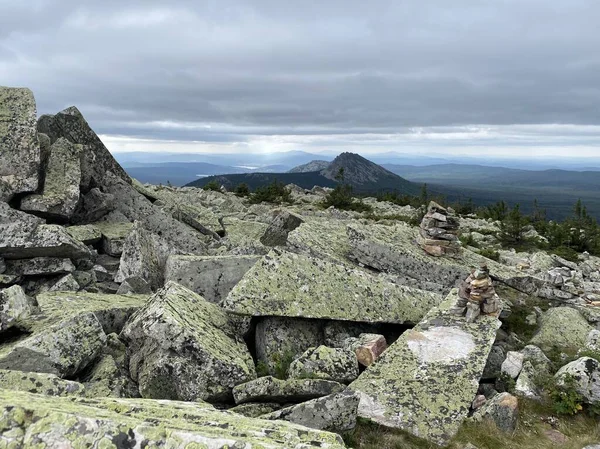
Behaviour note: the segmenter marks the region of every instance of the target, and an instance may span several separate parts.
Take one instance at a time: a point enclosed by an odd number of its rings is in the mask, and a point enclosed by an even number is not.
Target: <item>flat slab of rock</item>
[[[363,271],[353,269],[308,256],[295,254],[281,249],[274,249],[251,268],[223,302],[222,306],[229,311],[240,315],[295,317],[342,320],[351,321],[393,323],[417,323],[427,311],[441,302],[442,297],[437,294],[394,284],[382,278],[373,276]]]
[[[322,449],[342,449],[346,448],[340,435],[280,421],[271,421],[248,418],[238,414],[218,411],[206,404],[185,402],[106,398],[94,399],[56,397],[0,390],[0,412],[8,425],[3,432],[3,439],[9,447],[30,447],[41,444],[45,447],[99,447],[116,442],[122,447],[136,447],[142,440],[150,447],[165,447],[180,449],[195,447],[224,448],[304,449],[317,446]],[[23,420],[24,415],[30,419]]]
[[[75,271],[75,267],[71,260],[67,258],[39,257],[39,258],[11,260],[7,261],[7,273],[11,274],[31,276],[40,275],[63,274]]]
[[[180,284],[199,294],[210,302],[217,303],[224,299],[252,266],[259,260],[260,256],[233,255],[229,256],[199,256],[171,255],[167,261],[165,271],[165,281],[172,281]]]
[[[283,420],[309,427],[315,429],[325,430],[335,432],[346,432],[356,427],[357,410],[360,398],[359,395],[351,392],[342,392],[315,399],[260,416],[261,419],[276,420]]]
[[[467,417],[471,403],[475,397],[485,364],[501,323],[496,316],[481,316],[473,323],[467,323],[464,318],[451,315],[448,311],[456,301],[458,292],[455,288],[443,303],[432,311],[412,330],[407,331],[350,385],[349,389],[360,393],[359,416],[389,427],[398,428],[440,445],[445,445],[455,435],[463,420]]]
[[[38,187],[41,160],[39,144],[36,131],[36,106],[33,94],[29,89],[0,87],[0,201],[10,201],[16,194],[35,191]]]
[[[80,225],[78,226],[71,226],[66,228],[67,233],[74,239],[82,242],[87,245],[92,244],[99,242],[102,237],[102,234],[98,228],[93,225]]]
[[[52,374],[31,372],[4,370],[0,370],[0,389],[16,391],[22,391],[32,393],[36,393],[51,396],[80,396],[84,394],[85,389],[84,385],[77,382],[62,379]]]
[[[431,257],[416,244],[418,229],[403,223],[398,223],[393,226],[352,224],[347,227],[352,256],[359,262],[383,272],[395,274],[409,285],[422,285],[428,290],[443,292],[457,285],[469,275],[469,267],[478,267],[483,257],[467,249],[463,249],[451,257]],[[486,260],[492,278],[500,280],[521,291],[532,293],[538,289],[544,282],[540,279],[536,279],[525,273],[490,260]]]
[[[142,396],[147,398],[222,401],[229,399],[234,386],[254,379],[256,375],[253,360],[244,342],[234,338],[235,332],[231,327],[226,314],[217,306],[205,300],[200,296],[180,285],[170,282],[151,298],[147,305],[130,320],[121,333],[121,337],[128,345],[129,368],[132,378],[138,382]]]
[[[331,381],[319,379],[296,379],[282,380],[271,376],[267,376],[236,386],[233,390],[233,394],[236,404],[240,404],[248,402],[266,402],[285,403],[306,401],[316,398],[321,397],[340,392],[346,387],[341,384]]]

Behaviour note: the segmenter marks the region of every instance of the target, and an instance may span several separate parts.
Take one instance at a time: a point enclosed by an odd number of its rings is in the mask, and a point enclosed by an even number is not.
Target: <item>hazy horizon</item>
[[[2,85],[30,87],[36,96],[39,113],[53,113],[76,104],[113,153],[136,151],[216,154],[231,153],[274,153],[299,150],[315,153],[351,151],[366,155],[390,151],[448,157],[566,158],[600,157],[600,90],[597,19],[600,15],[600,3],[592,0],[540,0],[481,2],[473,0],[416,2],[334,0],[279,3],[271,0],[206,2],[150,0],[76,2],[72,0],[35,0],[27,3],[0,1],[0,80]]]

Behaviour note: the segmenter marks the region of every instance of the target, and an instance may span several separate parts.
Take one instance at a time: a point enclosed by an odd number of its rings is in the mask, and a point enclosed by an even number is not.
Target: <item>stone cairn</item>
[[[466,280],[462,282],[459,288],[458,299],[456,303],[451,310],[452,313],[459,316],[466,315],[467,322],[473,322],[481,313],[488,314],[493,314],[498,312],[500,307],[499,297],[496,293],[491,279],[489,275],[489,270],[485,261],[480,264],[478,269],[472,269],[471,273]]]
[[[417,241],[421,248],[429,254],[433,256],[442,256],[448,254],[455,254],[459,252],[461,247],[458,238],[458,234],[459,222],[451,208],[445,208],[433,201],[431,201],[428,206],[427,212],[422,221],[420,226],[420,230]]]

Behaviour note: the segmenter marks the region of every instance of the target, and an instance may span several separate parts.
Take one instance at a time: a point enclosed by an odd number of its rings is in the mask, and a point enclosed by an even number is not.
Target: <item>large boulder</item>
[[[275,317],[266,317],[260,319],[256,325],[255,340],[256,353],[259,363],[266,368],[269,374],[281,376],[285,376],[290,363],[308,349],[323,344],[324,340],[323,329],[323,321]]]
[[[545,352],[555,349],[563,351],[576,351],[585,346],[587,337],[592,328],[581,314],[575,309],[568,307],[556,307],[548,310],[542,315],[540,326],[538,331],[531,340],[531,344],[539,347]]]
[[[319,379],[295,379],[283,380],[269,376],[265,376],[237,386],[232,390],[236,405],[248,402],[273,402],[286,404],[292,402],[301,402],[343,391],[345,387],[339,383],[331,381]]]
[[[145,307],[132,317],[123,330],[121,336],[128,346],[129,367],[132,378],[139,383],[141,396],[148,398],[167,399],[222,401],[229,399],[234,386],[256,378],[254,363],[244,343],[234,338],[235,333],[223,311],[193,292],[170,281],[153,296]]]
[[[399,285],[361,270],[353,269],[309,256],[296,254],[280,249],[273,249],[270,253],[255,264],[229,294],[222,304],[225,309],[236,314],[255,316],[282,316],[378,323],[417,323],[431,307],[438,305],[443,298],[438,294]]]
[[[74,376],[89,364],[98,354],[106,342],[106,336],[99,321],[93,313],[83,313],[66,319],[18,342],[5,350],[0,350],[0,369],[40,372],[54,374],[61,377]]]
[[[109,173],[104,176],[104,192],[112,195],[115,199],[115,209],[132,222],[138,220],[145,229],[160,236],[173,247],[185,252],[200,255],[206,254],[206,246],[201,234],[190,227],[178,221],[171,216],[152,204],[148,199],[138,192],[127,182]]]
[[[165,281],[172,281],[184,286],[204,297],[208,301],[218,303],[223,300],[246,273],[260,258],[259,256],[247,255],[205,256],[171,255],[166,262],[165,275]]]
[[[472,418],[476,421],[487,419],[491,420],[499,430],[510,433],[514,431],[516,427],[519,415],[518,400],[516,397],[508,393],[504,392],[495,396],[484,404],[484,406],[477,410]]]
[[[297,215],[285,210],[277,211],[276,212],[270,223],[268,228],[260,239],[260,241],[263,245],[271,247],[285,245],[287,241],[287,237],[290,231],[292,231],[303,223],[303,219]]]
[[[360,399],[358,395],[350,392],[342,392],[311,400],[260,416],[260,418],[270,420],[283,420],[309,427],[315,429],[325,430],[339,433],[351,430],[356,426],[357,410]]]
[[[9,201],[17,194],[36,191],[38,187],[41,160],[39,143],[36,133],[36,106],[33,94],[29,89],[0,87],[0,201]]]
[[[82,146],[73,144],[62,137],[52,145],[46,167],[42,193],[28,196],[22,199],[20,209],[24,211],[34,213],[43,217],[66,221],[70,219],[78,204],[80,194],[81,168],[81,156]]]
[[[501,323],[496,316],[482,315],[474,322],[468,322],[463,318],[448,313],[458,298],[458,292],[455,288],[440,306],[432,309],[418,325],[406,332],[394,343],[350,385],[349,390],[360,392],[359,416],[389,427],[400,428],[437,444],[444,445],[455,435],[468,412],[476,392],[490,351]]]
[[[152,289],[156,290],[164,284],[163,274],[165,265],[170,252],[173,251],[163,239],[143,228],[140,222],[136,221],[131,231],[126,238],[123,247],[121,256],[119,269],[115,277],[115,282],[120,283],[129,278],[135,277],[139,277],[146,281]]]
[[[21,287],[17,285],[15,285],[0,291],[0,332],[4,331],[12,327],[21,320],[27,318],[36,311],[36,305],[34,300],[27,296]]]
[[[583,398],[586,403],[591,404],[600,404],[600,362],[594,358],[588,357],[582,357],[572,362],[571,362],[559,369],[555,376],[559,385],[564,385],[571,382],[575,389]]]
[[[288,376],[291,378],[307,378],[331,380],[342,383],[348,383],[358,378],[359,370],[357,358],[354,352],[348,349],[340,348],[331,348],[321,345],[321,346],[309,349],[289,365]]]
[[[3,418],[2,437],[6,447],[23,448],[27,447],[64,448],[79,447],[83,448],[118,447],[122,448],[147,447],[167,447],[172,449],[211,448],[227,448],[304,449],[311,447],[319,447],[323,449],[342,449],[346,448],[340,435],[281,421],[271,421],[248,418],[238,414],[219,411],[204,403],[106,398],[93,399],[81,398],[66,398],[0,390],[0,414]]]
[[[86,193],[93,187],[102,186],[108,172],[130,184],[131,180],[124,170],[113,157],[109,151],[88,124],[79,110],[75,107],[70,107],[52,116],[42,116],[37,125],[38,131],[47,134],[53,144],[58,138],[63,137],[74,144],[78,144],[83,146],[81,161],[81,189]]]

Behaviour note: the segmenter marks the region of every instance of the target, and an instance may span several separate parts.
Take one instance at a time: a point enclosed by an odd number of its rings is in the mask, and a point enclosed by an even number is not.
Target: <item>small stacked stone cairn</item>
[[[421,248],[431,255],[436,256],[442,256],[448,254],[457,254],[460,250],[460,243],[458,239],[458,234],[459,222],[451,208],[446,209],[432,200],[428,206],[427,212],[422,221],[420,227],[420,232],[417,241]]]
[[[486,262],[482,262],[477,270],[473,268],[468,278],[463,282],[459,288],[459,298],[451,310],[452,314],[461,315],[466,314],[467,321],[472,322],[482,313],[487,314],[493,314],[498,312],[500,304],[498,295],[496,293],[491,279],[489,275],[489,270]]]

